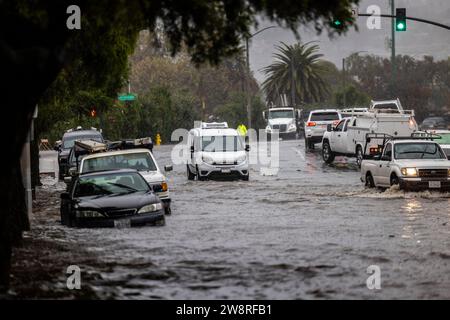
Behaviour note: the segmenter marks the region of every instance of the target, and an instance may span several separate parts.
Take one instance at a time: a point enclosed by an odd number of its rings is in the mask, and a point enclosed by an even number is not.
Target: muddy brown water
[[[280,170],[276,176],[262,175],[256,166],[252,168],[250,182],[210,181],[187,181],[183,164],[174,166],[174,171],[167,174],[172,194],[172,215],[166,218],[167,226],[120,229],[69,229],[59,224],[59,193],[64,186],[48,178],[44,179],[44,186],[39,190],[32,230],[25,235],[24,245],[15,251],[11,297],[53,298],[177,299],[315,299],[320,298],[369,299],[414,298],[423,299],[450,298],[450,194],[434,192],[407,192],[391,189],[385,191],[365,189],[359,179],[359,173],[353,159],[338,158],[333,166],[323,165],[319,150],[305,154],[303,140],[280,142]],[[73,264],[81,268],[81,290],[73,291],[66,288],[66,267]],[[379,266],[381,273],[381,290],[369,290],[366,285],[367,268],[372,265]],[[171,146],[155,147],[154,153],[161,167],[170,163]]]

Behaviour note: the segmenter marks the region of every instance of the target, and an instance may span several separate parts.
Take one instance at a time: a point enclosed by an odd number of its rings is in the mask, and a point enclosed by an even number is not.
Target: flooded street
[[[117,229],[73,229],[61,226],[59,220],[59,192],[65,188],[63,183],[54,184],[50,178],[44,179],[36,204],[40,209],[32,219],[32,230],[25,235],[24,245],[15,251],[12,285],[13,295],[37,298],[53,296],[64,297],[132,298],[169,299],[308,299],[323,298],[342,299],[450,298],[450,194],[443,193],[366,190],[361,182],[354,159],[338,158],[333,166],[324,165],[319,150],[305,154],[303,140],[280,142],[280,170],[276,176],[262,176],[257,168],[251,168],[249,182],[213,181],[187,181],[185,165],[177,165],[167,174],[172,197],[172,215],[166,218],[166,226]],[[81,289],[76,294],[65,287],[66,267],[77,264],[82,270]],[[366,285],[367,268],[372,265],[379,266],[381,273],[381,290],[369,290]],[[159,146],[153,150],[160,167],[170,163],[171,146]],[[34,243],[39,245],[43,252],[34,253],[26,248]],[[30,263],[35,267],[25,272]]]

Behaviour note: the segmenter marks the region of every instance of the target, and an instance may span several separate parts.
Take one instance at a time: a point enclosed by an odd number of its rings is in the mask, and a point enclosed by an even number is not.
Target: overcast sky
[[[317,40],[325,59],[334,63],[341,69],[342,58],[347,56],[356,51],[367,51],[373,54],[389,57],[391,52],[388,46],[391,34],[390,19],[382,18],[381,30],[369,30],[366,26],[367,18],[361,17],[357,19],[359,30],[350,30],[346,35],[330,39],[325,32],[318,36],[312,26],[302,27],[299,31],[302,42]],[[418,22],[408,20],[406,32],[396,32],[396,54],[409,54],[419,59],[424,55],[431,55],[438,59],[447,59],[450,55],[450,30],[447,30]],[[296,43],[296,39],[291,31],[279,28],[273,28],[262,32],[251,39],[250,48],[250,65],[258,81],[264,81],[264,75],[260,70],[271,63],[275,45],[282,41],[288,44]],[[436,21],[450,26],[450,0],[396,0],[394,5],[398,8],[403,7],[407,9],[407,16],[422,18]],[[362,0],[358,8],[360,13],[365,13],[369,5],[378,5],[383,13],[390,14],[389,0]],[[273,25],[268,21],[262,21],[258,29]]]

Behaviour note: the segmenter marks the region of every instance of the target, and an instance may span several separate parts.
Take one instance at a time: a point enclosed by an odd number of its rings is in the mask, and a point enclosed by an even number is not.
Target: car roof
[[[85,177],[102,175],[106,174],[121,173],[139,173],[137,170],[133,169],[113,169],[109,170],[105,170],[92,172],[85,173],[82,173],[78,176],[81,177]]]
[[[148,153],[151,153],[150,150],[142,148],[137,148],[139,149],[130,149],[120,150],[110,151],[95,153],[88,155],[83,158],[83,160],[87,160],[89,159],[103,157],[119,155],[126,154]]]
[[[63,138],[63,139],[68,137],[75,136],[89,136],[93,135],[98,136],[102,136],[102,135],[99,131],[90,129],[85,129],[87,130],[77,130],[69,132],[64,133]]]
[[[337,109],[319,109],[315,110],[311,110],[310,114],[311,113],[315,113],[330,112],[335,112],[339,113],[340,111]]]
[[[202,128],[193,128],[194,132],[197,132],[199,136],[237,136],[239,135],[236,129],[228,128],[213,129],[211,128],[206,129]]]

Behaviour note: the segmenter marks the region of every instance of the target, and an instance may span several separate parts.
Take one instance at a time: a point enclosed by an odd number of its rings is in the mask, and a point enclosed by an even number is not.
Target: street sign
[[[128,94],[126,95],[122,95],[118,96],[118,100],[121,101],[131,101],[135,100],[136,96],[132,94]]]
[[[351,13],[352,17],[357,18],[359,14],[358,7],[354,6],[351,8]]]

